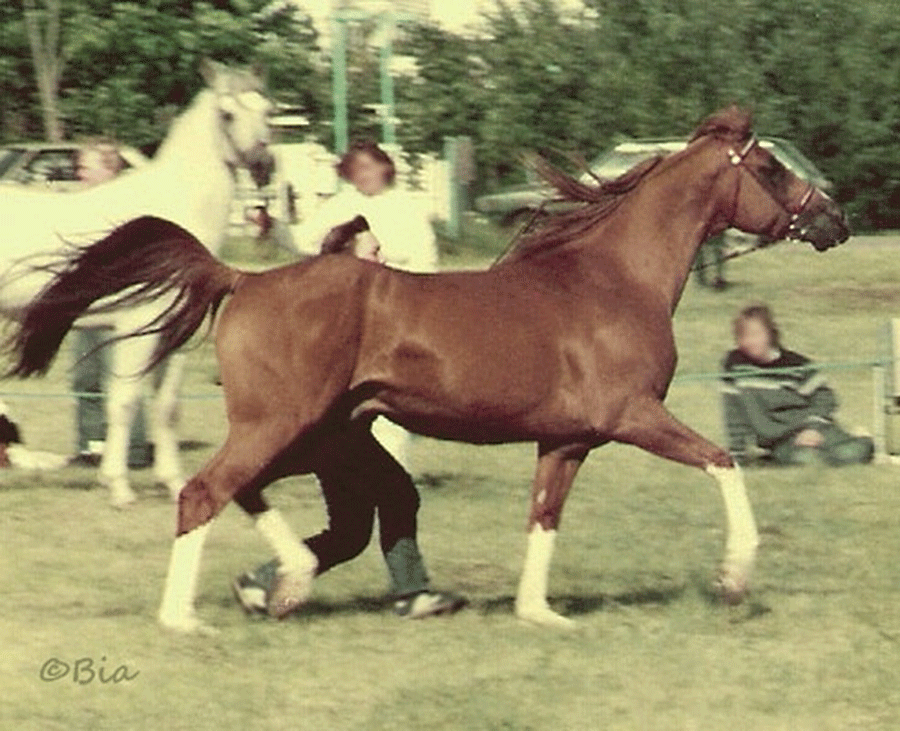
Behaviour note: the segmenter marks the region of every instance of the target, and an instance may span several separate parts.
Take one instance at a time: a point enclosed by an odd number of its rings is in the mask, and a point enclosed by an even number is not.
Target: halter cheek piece
[[[793,209],[775,197],[753,169],[745,164],[746,159],[750,153],[758,144],[758,138],[752,133],[740,151],[730,147],[727,153],[730,163],[736,167],[741,167],[749,173],[780,208],[789,214],[790,221],[785,233],[786,237],[792,239],[801,237],[806,233],[799,220],[816,191],[816,187],[810,182],[797,207]]]

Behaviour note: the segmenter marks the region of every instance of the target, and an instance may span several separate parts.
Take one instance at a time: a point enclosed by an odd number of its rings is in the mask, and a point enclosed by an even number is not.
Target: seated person
[[[765,449],[774,463],[788,465],[822,462],[832,465],[869,463],[873,457],[875,447],[871,438],[851,435],[838,425],[834,417],[837,406],[835,395],[807,357],[781,347],[779,332],[770,309],[764,305],[754,305],[741,311],[734,322],[734,335],[737,348],[728,353],[722,369],[730,375],[724,379],[724,410],[730,453],[739,462],[745,462],[752,445]]]

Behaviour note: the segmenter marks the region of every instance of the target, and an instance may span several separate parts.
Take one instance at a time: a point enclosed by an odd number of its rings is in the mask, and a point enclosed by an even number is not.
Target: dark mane
[[[573,209],[551,214],[544,220],[537,223],[536,229],[521,236],[515,244],[497,263],[514,261],[531,257],[570,241],[594,227],[611,215],[626,195],[637,187],[640,183],[664,158],[660,156],[655,156],[640,163],[616,179],[609,181],[599,181],[595,184],[581,182],[540,157],[536,159],[535,168],[541,178],[551,185],[558,195],[548,202],[555,203],[574,203],[579,205]]]
[[[575,208],[551,214],[537,222],[534,229],[521,235],[514,244],[495,264],[526,259],[562,245],[584,234],[610,216],[629,193],[638,187],[641,183],[663,160],[665,156],[655,156],[641,162],[618,178],[608,181],[598,180],[596,184],[582,182],[554,166],[541,157],[536,158],[534,165],[536,171],[557,193],[550,203],[576,204]],[[709,136],[736,142],[746,140],[751,133],[751,115],[733,104],[706,119],[695,131],[689,141]]]

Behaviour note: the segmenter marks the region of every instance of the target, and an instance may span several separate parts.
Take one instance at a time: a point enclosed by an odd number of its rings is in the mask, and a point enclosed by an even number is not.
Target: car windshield
[[[22,148],[2,148],[0,151],[0,178],[2,178],[6,173],[25,152]]]
[[[822,176],[814,164],[793,144],[785,140],[779,139],[771,141],[762,141],[761,145],[772,152],[778,160],[796,175],[806,180],[819,183]]]

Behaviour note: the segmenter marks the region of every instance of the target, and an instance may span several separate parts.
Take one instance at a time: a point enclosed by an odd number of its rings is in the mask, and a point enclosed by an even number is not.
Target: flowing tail
[[[13,363],[7,374],[22,377],[46,373],[59,349],[63,339],[76,320],[88,312],[104,312],[121,307],[143,305],[171,294],[171,301],[153,320],[126,337],[155,334],[160,336],[147,371],[185,343],[200,327],[208,315],[214,316],[226,295],[233,291],[242,274],[217,260],[193,235],[174,223],[150,216],[135,219],[121,226],[96,243],[75,249],[50,268],[54,275],[49,285],[27,306],[6,343],[6,350]]]

